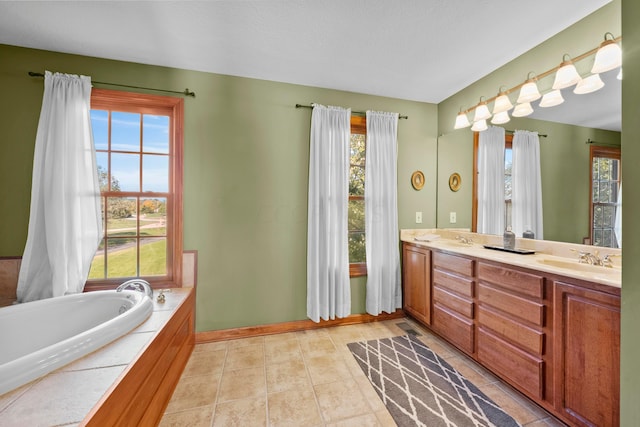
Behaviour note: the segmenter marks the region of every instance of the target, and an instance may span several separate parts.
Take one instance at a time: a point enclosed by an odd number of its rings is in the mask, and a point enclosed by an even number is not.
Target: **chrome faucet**
[[[592,253],[585,251],[579,251],[572,249],[572,251],[577,252],[578,256],[578,262],[597,266],[601,266],[610,268],[614,267],[611,258],[619,255],[612,254],[608,254],[601,258],[597,250]]]
[[[153,290],[151,286],[147,281],[140,279],[132,279],[123,283],[116,288],[117,293],[123,290],[133,290],[145,293],[149,298],[153,298]]]

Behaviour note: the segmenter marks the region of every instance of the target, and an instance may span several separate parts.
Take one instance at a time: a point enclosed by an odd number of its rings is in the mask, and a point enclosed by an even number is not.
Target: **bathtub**
[[[103,346],[130,331],[144,321],[153,312],[153,304],[149,297],[139,291],[127,290],[120,291],[107,290],[69,295],[0,308],[0,395],[40,377]]]

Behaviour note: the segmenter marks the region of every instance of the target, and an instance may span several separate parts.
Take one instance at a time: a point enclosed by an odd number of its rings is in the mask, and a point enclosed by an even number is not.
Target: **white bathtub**
[[[153,304],[149,297],[140,292],[127,290],[119,292],[108,290],[69,295],[0,308],[0,394],[10,391],[89,353],[127,333],[144,321],[153,312]]]

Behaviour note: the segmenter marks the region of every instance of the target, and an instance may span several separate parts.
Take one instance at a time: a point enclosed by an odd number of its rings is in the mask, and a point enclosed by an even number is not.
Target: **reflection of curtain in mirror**
[[[503,235],[505,224],[505,204],[504,171],[505,132],[504,128],[491,126],[486,130],[479,133],[478,158],[478,192],[477,233]]]
[[[618,196],[616,206],[615,220],[614,227],[614,231],[616,238],[618,247],[621,248],[622,246],[622,183],[620,182],[618,190]]]
[[[543,221],[539,139],[537,132],[523,131],[519,130],[515,132],[512,145],[513,161],[512,178],[513,182],[512,205],[512,217],[513,231],[519,238],[528,227],[533,231],[536,239],[543,239]]]

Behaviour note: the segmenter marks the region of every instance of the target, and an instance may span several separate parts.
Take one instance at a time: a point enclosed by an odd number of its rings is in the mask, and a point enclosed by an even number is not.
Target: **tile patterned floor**
[[[406,333],[397,324],[405,322],[421,334],[420,339],[462,373],[525,427],[558,427],[563,425],[537,406],[514,392],[494,376],[442,340],[408,318],[360,325],[342,326],[316,330],[202,344],[196,346],[162,419],[160,427],[179,426],[201,427],[236,426],[287,426],[304,427],[395,426],[393,419],[345,345],[351,342],[402,335]]]

